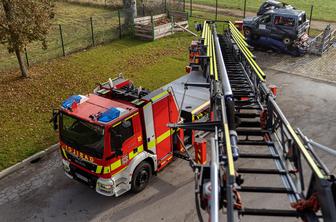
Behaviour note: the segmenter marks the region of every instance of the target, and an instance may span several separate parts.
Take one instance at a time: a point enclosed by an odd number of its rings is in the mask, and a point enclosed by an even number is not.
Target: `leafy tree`
[[[8,49],[9,53],[15,53],[19,64],[22,76],[27,78],[28,72],[22,57],[22,53],[26,45],[34,41],[41,41],[43,48],[46,48],[46,36],[51,24],[51,19],[54,15],[53,10],[53,6],[51,0],[0,0],[0,44],[4,44]]]

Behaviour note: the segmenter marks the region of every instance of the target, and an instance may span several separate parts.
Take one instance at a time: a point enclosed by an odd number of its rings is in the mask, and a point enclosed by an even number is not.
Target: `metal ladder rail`
[[[268,193],[283,193],[288,195],[290,202],[295,202],[300,198],[297,194],[289,173],[280,157],[277,149],[272,141],[265,141],[262,139],[258,141],[248,140],[248,136],[259,136],[263,139],[267,134],[270,139],[269,131],[258,129],[260,125],[260,119],[258,115],[263,108],[259,102],[248,77],[241,65],[236,59],[229,47],[228,41],[229,39],[222,38],[222,49],[226,67],[232,88],[233,94],[235,98],[236,108],[239,111],[247,108],[252,118],[258,120],[251,122],[246,120],[241,123],[237,130],[238,135],[242,136],[246,136],[247,139],[243,143],[251,145],[255,143],[259,145],[263,142],[269,148],[270,152],[269,154],[257,155],[242,154],[241,158],[261,159],[262,158],[267,159],[269,158],[274,160],[277,169],[250,169],[239,168],[237,173],[244,174],[250,173],[264,175],[275,174],[280,176],[284,186],[283,188],[277,187],[247,187],[241,186],[239,190],[241,192]],[[298,217],[301,215],[294,210],[262,209],[244,208],[240,213],[243,215],[274,216]],[[254,130],[248,129],[243,129],[247,127],[250,128],[254,128]],[[244,91],[239,87],[244,85]]]

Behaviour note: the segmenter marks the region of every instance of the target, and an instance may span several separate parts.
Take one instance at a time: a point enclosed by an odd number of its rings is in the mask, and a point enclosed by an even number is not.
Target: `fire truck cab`
[[[98,85],[91,94],[85,96],[81,95],[75,95],[68,98],[63,102],[60,109],[54,110],[52,120],[54,124],[54,130],[59,128],[60,146],[63,165],[66,175],[71,178],[85,183],[102,195],[111,196],[119,196],[130,190],[138,192],[144,189],[152,176],[162,169],[173,160],[173,156],[196,142],[195,137],[201,133],[193,130],[174,130],[168,127],[168,124],[173,123],[204,121],[208,120],[209,96],[209,89],[197,87],[186,91],[185,82],[207,83],[207,81],[201,68],[194,68],[199,66],[200,59],[196,59],[201,53],[198,46],[191,53],[192,67],[187,74],[168,84],[152,92],[140,88],[136,88],[130,80],[125,79],[121,76]],[[193,46],[197,46],[195,41]]]
[[[151,176],[172,161],[173,155],[173,148],[179,146],[175,136],[178,132],[168,129],[167,123],[178,123],[179,113],[178,106],[171,91],[159,89],[151,93],[141,89],[135,89],[130,81],[119,77],[101,85],[95,89],[95,93],[85,96],[79,95],[71,96],[63,102],[59,114],[60,147],[63,158],[62,162],[67,176],[88,184],[99,193],[108,196],[119,196],[129,190],[138,192],[145,188]]]

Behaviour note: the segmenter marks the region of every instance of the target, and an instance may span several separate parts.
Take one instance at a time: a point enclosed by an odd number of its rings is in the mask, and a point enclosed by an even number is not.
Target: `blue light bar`
[[[98,121],[105,123],[107,123],[119,117],[120,115],[120,110],[116,108],[112,108],[114,107],[108,109],[108,110],[101,114],[101,115],[98,119]]]
[[[62,106],[64,109],[68,109],[72,107],[73,103],[75,102],[79,104],[82,98],[82,97],[78,95],[76,95],[69,97],[69,98],[64,101],[63,100]]]

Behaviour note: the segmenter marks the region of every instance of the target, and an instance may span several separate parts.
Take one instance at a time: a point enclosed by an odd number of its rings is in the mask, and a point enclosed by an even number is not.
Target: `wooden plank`
[[[153,20],[155,21],[162,18],[167,18],[167,15],[165,14],[159,14],[161,15],[157,15],[153,16]]]
[[[165,32],[167,33],[163,33],[157,36],[156,35],[154,39],[157,39],[162,38],[168,36],[172,34],[172,32]]]
[[[155,25],[154,30],[157,30],[162,29],[167,27],[171,27],[173,25],[171,23],[167,23],[162,25],[156,26]]]
[[[135,36],[144,38],[152,40],[150,39],[153,39],[153,36],[152,35],[148,35],[137,33],[135,33]]]
[[[151,20],[151,16],[147,16],[143,17],[139,17],[135,19],[134,20],[135,23],[137,23],[140,22],[138,23],[145,21],[150,21]]]

